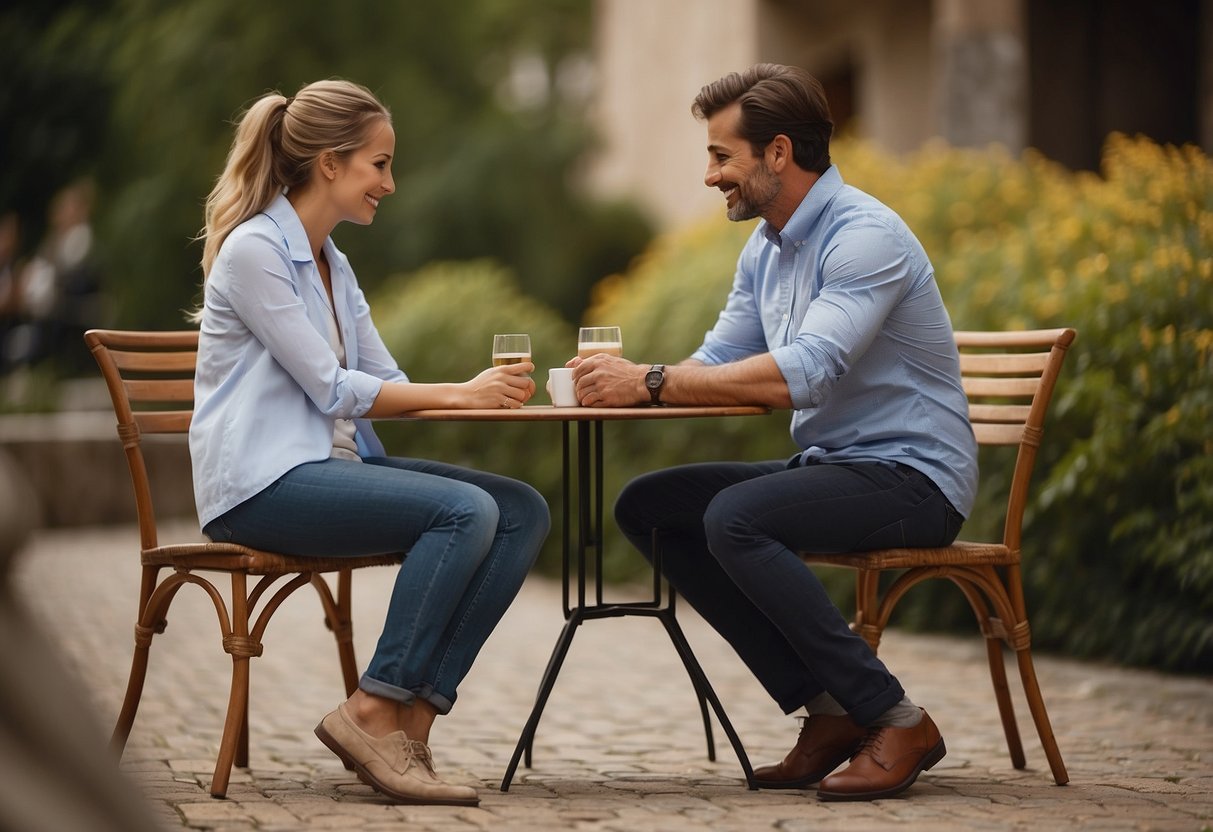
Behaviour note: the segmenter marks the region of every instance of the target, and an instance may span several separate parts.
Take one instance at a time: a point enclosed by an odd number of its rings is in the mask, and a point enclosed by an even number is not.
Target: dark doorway
[[[1076,169],[1097,169],[1103,144],[1110,131],[1145,135],[1163,144],[1199,143],[1198,96],[1200,34],[1200,0],[1168,0],[1149,4],[1135,0],[1028,0],[1029,83],[1030,87],[1029,143],[1050,158]]]

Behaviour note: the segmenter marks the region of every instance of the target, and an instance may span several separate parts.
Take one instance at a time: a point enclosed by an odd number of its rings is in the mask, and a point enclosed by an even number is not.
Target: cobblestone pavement
[[[156,637],[144,699],[122,765],[169,829],[230,830],[362,829],[367,830],[693,830],[1002,830],[1006,829],[1213,830],[1213,681],[1037,656],[1041,683],[1072,782],[1064,788],[1054,786],[1021,695],[1016,700],[1029,768],[1011,768],[990,686],[981,639],[888,633],[881,653],[916,701],[929,709],[947,739],[948,756],[899,799],[853,804],[822,804],[812,791],[747,791],[728,743],[717,727],[718,760],[709,763],[694,694],[659,623],[648,619],[593,620],[580,628],[537,733],[533,769],[521,768],[508,794],[498,788],[561,624],[559,585],[536,577],[528,582],[466,681],[454,712],[437,723],[431,739],[441,773],[480,788],[480,808],[390,806],[345,770],[311,733],[316,721],[343,697],[336,655],[314,597],[305,587],[280,608],[265,638],[265,655],[253,661],[250,769],[235,771],[227,800],[214,800],[207,793],[227,699],[230,661],[220,650],[215,614],[204,594],[186,587],[174,603],[166,633]],[[16,579],[35,616],[79,675],[106,732],[118,710],[129,666],[138,580],[136,531],[124,528],[39,532],[18,563]],[[779,758],[796,738],[797,723],[774,708],[726,645],[685,606],[679,619],[756,765]],[[371,654],[390,586],[390,571],[366,571],[355,576],[356,648],[362,662]]]

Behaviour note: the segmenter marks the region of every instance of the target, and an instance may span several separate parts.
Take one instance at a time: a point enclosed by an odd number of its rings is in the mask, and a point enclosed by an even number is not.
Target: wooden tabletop
[[[549,405],[528,405],[520,408],[480,409],[439,409],[415,411],[399,415],[398,419],[432,421],[488,421],[511,422],[542,421],[609,421],[763,415],[770,412],[768,408],[757,406],[655,406],[608,408],[594,407],[557,407]]]

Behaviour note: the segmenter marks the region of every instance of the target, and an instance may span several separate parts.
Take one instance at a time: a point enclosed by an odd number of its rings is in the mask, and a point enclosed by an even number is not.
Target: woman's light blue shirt
[[[760,221],[741,253],[730,296],[715,325],[693,357],[707,364],[721,364],[769,351],[787,382],[793,405],[791,434],[805,458],[831,462],[870,460],[903,463],[928,475],[963,516],[971,511],[977,488],[976,444],[961,383],[953,330],[925,250],[898,215],[874,198],[844,183],[836,167],[831,166],[811,188],[781,233]]]
[[[328,458],[332,450],[335,419],[355,418],[360,456],[383,455],[384,449],[364,416],[374,402],[384,381],[408,381],[383,343],[371,319],[369,307],[347,259],[328,238],[323,247],[331,272],[334,310],[346,351],[346,368],[341,367],[327,337],[328,300],[301,221],[286,196],[278,196],[268,208],[235,228],[223,243],[206,279],[195,384],[195,408],[189,436],[197,512],[202,526],[256,494],[296,465]]]

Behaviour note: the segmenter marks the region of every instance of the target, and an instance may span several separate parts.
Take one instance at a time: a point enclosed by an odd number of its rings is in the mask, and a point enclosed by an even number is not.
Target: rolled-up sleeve
[[[830,357],[807,339],[798,339],[796,343],[775,349],[771,353],[787,385],[793,409],[805,409],[819,406],[824,400],[838,375],[825,369],[830,362]]]

